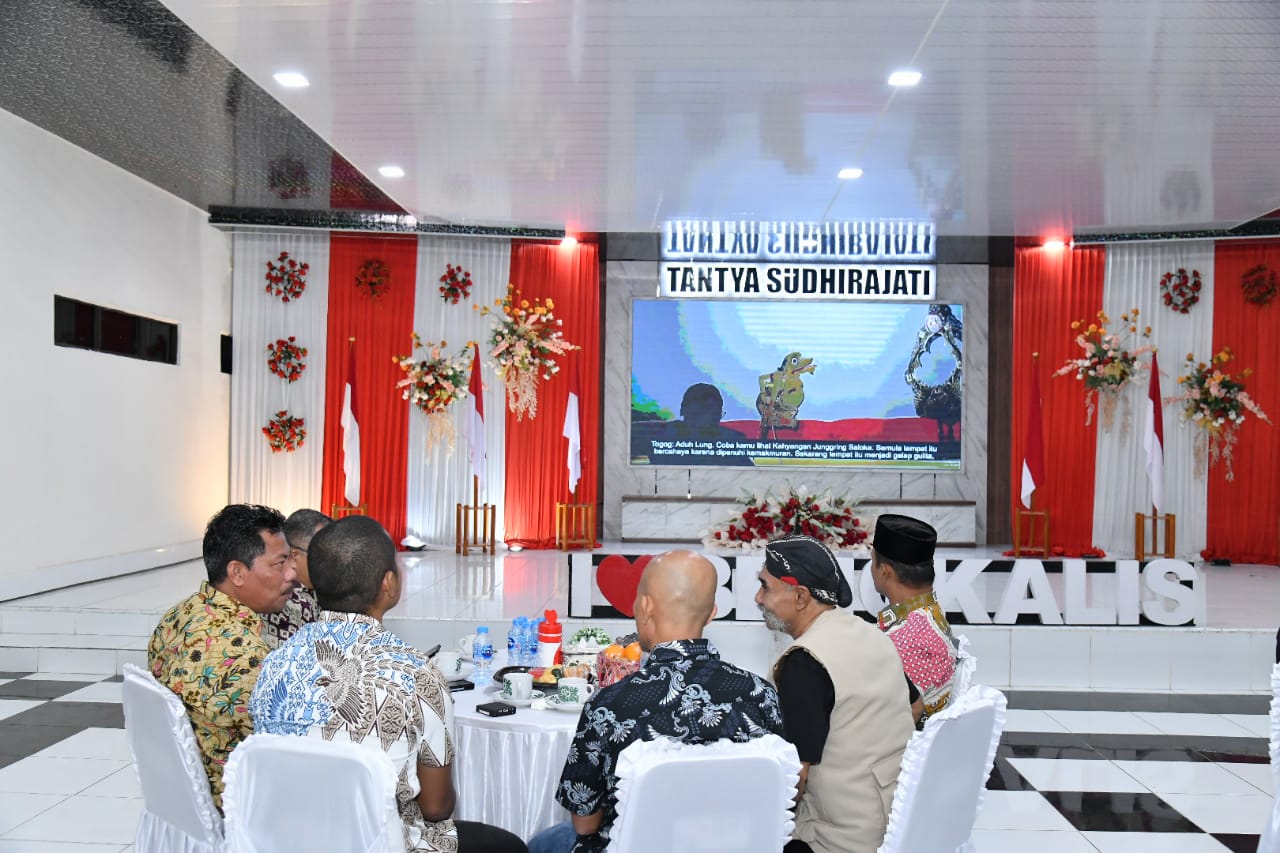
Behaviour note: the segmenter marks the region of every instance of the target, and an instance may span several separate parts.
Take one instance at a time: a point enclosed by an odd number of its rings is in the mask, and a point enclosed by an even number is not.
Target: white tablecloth
[[[537,832],[569,817],[553,798],[578,720],[578,715],[560,711],[519,708],[514,715],[494,719],[475,712],[475,705],[497,699],[482,688],[453,694],[455,709],[456,756],[453,776],[457,795],[456,818],[500,826],[527,840]]]

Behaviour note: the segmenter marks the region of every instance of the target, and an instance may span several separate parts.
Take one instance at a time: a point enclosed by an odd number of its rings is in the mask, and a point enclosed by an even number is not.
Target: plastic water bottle
[[[489,630],[487,626],[478,626],[473,645],[473,659],[475,668],[471,680],[478,686],[489,685],[493,681],[491,669],[493,654],[493,648],[489,635]]]
[[[516,617],[513,621],[507,637],[507,665],[523,665],[523,648],[525,625],[526,621],[525,617]]]

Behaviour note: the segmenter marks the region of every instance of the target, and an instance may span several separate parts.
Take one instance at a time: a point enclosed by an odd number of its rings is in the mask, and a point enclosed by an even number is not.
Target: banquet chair
[[[912,736],[904,753],[886,834],[878,853],[917,853],[921,851],[972,851],[971,835],[1004,726],[1006,699],[1000,691],[979,684],[956,697],[948,706],[928,720],[923,730]]]
[[[388,756],[380,749],[314,737],[257,733],[250,736],[233,751],[226,767],[223,800],[225,815],[226,853],[290,853],[297,851],[342,851],[352,853],[405,853],[405,837],[396,802],[397,771]]]
[[[683,853],[778,853],[788,841],[794,826],[792,807],[799,778],[800,765],[795,747],[772,733],[744,743],[721,740],[711,744],[691,745],[664,738],[651,741],[638,741],[621,750],[617,764],[617,815],[611,831],[609,853],[634,853],[638,851],[679,851]]]
[[[141,784],[144,806],[136,833],[134,849],[139,853],[217,853],[223,845],[223,821],[214,805],[209,782],[186,710],[181,700],[146,671],[132,664],[125,664],[123,669],[122,700],[127,740]]]
[[[1258,849],[1259,853],[1280,853],[1280,664],[1274,664],[1271,677],[1272,697],[1270,709],[1270,732],[1269,751],[1275,796],[1273,800],[1273,807],[1268,823],[1262,831]]]
[[[969,641],[967,636],[957,634],[956,638],[958,643],[955,673],[952,685],[951,695],[958,697],[967,692],[972,685],[977,666],[977,659],[969,652]]]

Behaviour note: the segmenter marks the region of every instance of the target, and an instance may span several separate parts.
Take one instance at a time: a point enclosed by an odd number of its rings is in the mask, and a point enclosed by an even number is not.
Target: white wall
[[[207,224],[207,216],[191,205],[9,113],[0,110],[0,310],[4,330],[0,352],[0,448],[0,599],[191,556],[191,542],[201,538],[206,518],[225,503],[228,483],[229,377],[219,372],[219,335],[230,327],[230,256],[227,238]],[[179,325],[179,362],[176,366],[53,346],[53,294],[171,321]]]

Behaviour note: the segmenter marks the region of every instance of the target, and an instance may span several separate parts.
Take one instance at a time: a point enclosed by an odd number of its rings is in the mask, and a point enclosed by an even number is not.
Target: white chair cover
[[[608,849],[612,853],[627,851],[679,851],[683,853],[778,853],[789,840],[794,827],[792,807],[799,779],[800,765],[795,747],[772,733],[744,743],[723,740],[704,745],[687,745],[665,738],[652,741],[638,741],[623,749],[617,762],[617,812]]]
[[[878,853],[917,853],[921,851],[972,851],[969,838],[982,801],[985,786],[1005,724],[1006,699],[1000,691],[979,684],[955,698],[948,706],[927,721],[924,730],[912,736],[904,754],[886,834]]]
[[[402,853],[405,849],[404,830],[396,806],[397,770],[383,751],[353,743],[324,740],[320,738],[258,733],[250,736],[233,751],[226,767],[223,803],[225,813],[226,853],[295,853],[299,851],[343,851],[347,853]]]
[[[132,664],[125,664],[122,697],[127,739],[141,784],[144,806],[136,834],[134,849],[139,853],[214,853],[221,848],[223,837],[222,819],[213,803],[210,787],[187,712],[181,700],[146,671]]]
[[[1273,693],[1270,709],[1270,734],[1269,751],[1274,787],[1276,794],[1269,822],[1262,832],[1258,849],[1259,853],[1280,853],[1280,664],[1275,664],[1272,669],[1271,684]]]
[[[958,642],[956,666],[953,681],[951,695],[958,697],[967,692],[972,685],[977,666],[977,660],[969,651],[969,641],[967,636],[957,634],[956,638]]]

